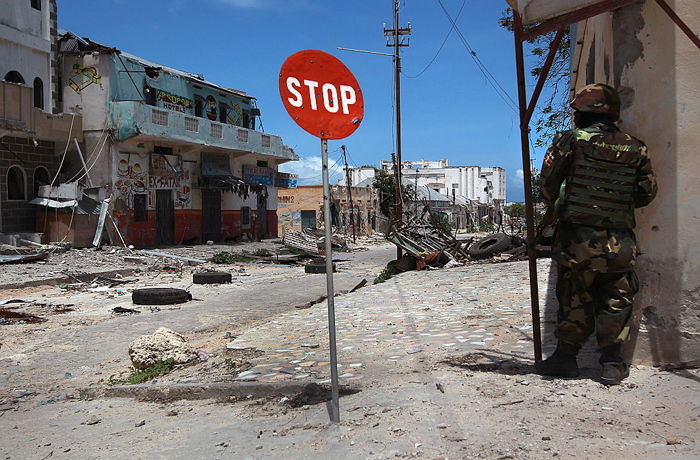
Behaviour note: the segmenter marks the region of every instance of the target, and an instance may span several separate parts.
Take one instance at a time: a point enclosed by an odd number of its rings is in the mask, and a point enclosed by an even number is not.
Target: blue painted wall
[[[157,106],[182,112],[194,116],[198,99],[201,105],[201,117],[205,119],[248,128],[255,129],[255,117],[251,114],[253,107],[250,101],[244,98],[215,89],[191,80],[183,76],[162,71],[155,74],[147,75],[145,71],[146,67],[142,63],[120,54],[112,53],[110,57],[110,97],[111,101],[141,101]],[[225,121],[220,119],[220,108],[222,104],[226,109]]]

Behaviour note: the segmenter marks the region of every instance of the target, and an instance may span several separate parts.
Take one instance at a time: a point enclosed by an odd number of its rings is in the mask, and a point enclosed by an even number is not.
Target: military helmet
[[[620,98],[616,89],[604,84],[597,83],[587,85],[578,91],[569,105],[576,111],[602,114],[610,116],[617,120],[620,114]]]

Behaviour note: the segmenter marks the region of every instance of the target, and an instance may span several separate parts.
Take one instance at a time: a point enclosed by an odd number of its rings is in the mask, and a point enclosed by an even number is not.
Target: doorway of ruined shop
[[[221,191],[214,189],[205,189],[201,189],[202,195],[202,233],[204,241],[220,242],[222,238],[221,202]]]
[[[156,214],[157,236],[157,245],[173,245],[174,221],[174,209],[173,190],[167,189],[169,190],[156,190]]]

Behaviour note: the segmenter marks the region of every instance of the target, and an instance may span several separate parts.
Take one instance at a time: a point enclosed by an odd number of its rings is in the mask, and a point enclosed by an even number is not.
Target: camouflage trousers
[[[599,348],[626,341],[629,334],[629,324],[633,306],[633,299],[639,288],[638,280],[634,272],[603,273],[592,271],[578,271],[559,264],[556,292],[559,305],[557,325],[555,334],[558,339],[571,344],[582,345],[595,330]]]

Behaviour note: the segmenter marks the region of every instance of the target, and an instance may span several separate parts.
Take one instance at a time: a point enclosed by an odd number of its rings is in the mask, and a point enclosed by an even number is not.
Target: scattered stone
[[[96,416],[93,416],[88,419],[89,420],[83,423],[86,425],[95,425],[99,423],[101,423],[101,419]]]
[[[178,414],[179,413],[175,410],[171,410],[165,415],[168,416],[177,416]]]
[[[542,438],[540,438],[544,441],[548,441],[552,439],[551,438],[550,436],[542,436]]]
[[[135,424],[135,427],[139,427],[144,426],[146,422],[145,420],[141,420],[141,421]]]
[[[444,429],[448,428],[449,425],[442,423],[435,426],[439,429]]]
[[[169,359],[173,359],[175,364],[184,364],[198,359],[198,354],[196,349],[187,343],[185,337],[169,329],[161,327],[154,334],[141,336],[132,342],[129,347],[129,355],[133,364],[136,369],[144,369],[153,366],[155,363]]]

